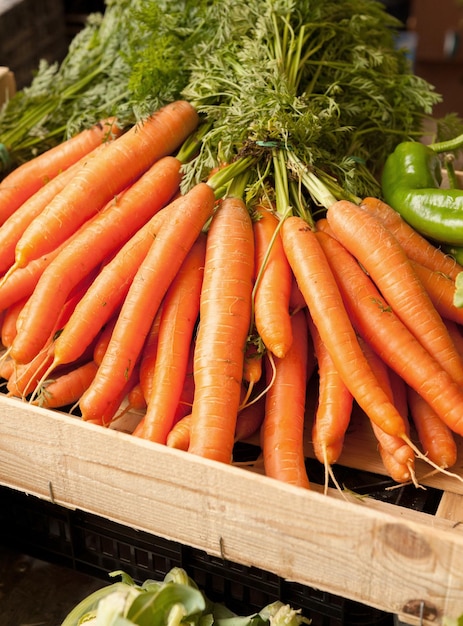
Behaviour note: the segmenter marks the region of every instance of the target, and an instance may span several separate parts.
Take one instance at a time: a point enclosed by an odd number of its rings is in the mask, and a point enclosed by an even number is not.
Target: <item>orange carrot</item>
[[[360,346],[343,302],[340,292],[325,254],[315,234],[303,219],[293,216],[286,219],[282,227],[282,237],[285,251],[312,318],[338,370],[350,392],[367,415],[385,431],[398,436],[405,436],[402,419],[382,388],[371,369]]]
[[[257,218],[253,222],[256,262],[256,283],[254,289],[254,315],[256,329],[267,349],[280,358],[284,356],[292,343],[291,324],[289,310],[289,305],[292,286],[292,272],[283,249],[280,235],[278,231],[280,221],[269,208],[262,205],[256,209]]]
[[[14,265],[15,257],[15,248],[24,231],[29,225],[41,212],[54,197],[59,192],[64,188],[66,184],[72,180],[78,170],[100,150],[104,149],[104,143],[100,145],[83,157],[76,163],[61,172],[27,199],[0,227],[0,273],[4,272]]]
[[[56,196],[24,232],[16,247],[16,262],[20,267],[54,248],[76,231],[78,227],[104,207],[113,198],[132,183],[162,157],[172,154],[195,129],[199,119],[195,109],[187,101],[177,101],[166,105],[149,118],[133,127],[111,143],[76,174],[72,181]]]
[[[119,309],[129,289],[137,270],[142,262],[158,232],[169,206],[159,212],[125,244],[108,264],[104,266],[77,306],[73,314],[55,343],[55,366],[76,360],[83,350],[99,333],[103,327]]]
[[[179,449],[184,451],[188,451],[190,441],[191,419],[191,413],[185,416],[174,425],[167,437],[166,443],[168,447]]]
[[[360,206],[367,211],[381,220],[386,227],[397,239],[409,257],[411,259],[435,271],[439,271],[453,279],[459,274],[463,269],[452,257],[444,253],[441,249],[436,247],[416,231],[402,218],[400,214],[391,207],[379,199],[368,197],[362,201]]]
[[[455,281],[448,276],[439,271],[433,270],[416,262],[411,263],[418,277],[421,281],[438,313],[444,318],[452,320],[457,323],[463,324],[463,309],[459,308],[454,305],[453,300],[455,289]]]
[[[164,220],[145,258],[137,271],[124,301],[106,352],[93,383],[81,398],[79,405],[84,419],[94,421],[104,414],[106,405],[111,401],[111,397],[118,394],[130,377],[133,369],[138,360],[151,325],[167,291],[193,244],[212,213],[215,203],[215,196],[211,187],[205,183],[198,183],[187,193],[169,214],[169,220]]]
[[[292,345],[282,359],[274,358],[275,375],[271,383],[272,368],[266,366],[269,388],[266,395],[265,415],[261,430],[261,443],[265,472],[267,476],[304,488],[309,488],[310,484],[305,465],[304,448],[303,442],[305,410],[307,370],[308,332],[306,318],[303,311],[298,311],[291,318],[293,337]]]
[[[193,373],[194,355],[195,341],[193,340],[190,347],[187,368],[179,401],[175,412],[174,421],[174,425],[186,415],[190,413],[192,408],[194,396],[194,377]]]
[[[131,390],[127,395],[128,405],[128,410],[146,411],[147,405],[146,401],[140,382],[138,382]]]
[[[212,219],[208,234],[203,284],[201,296],[199,329],[197,334],[194,361],[195,394],[192,411],[189,451],[203,457],[227,463],[231,463],[236,421],[240,403],[245,349],[251,322],[252,288],[254,272],[254,242],[251,218],[243,201],[235,197],[227,197],[222,202]]]
[[[161,315],[162,315],[163,303],[161,305],[153,321],[142,349],[142,352],[140,358],[140,383],[146,403],[148,403],[152,390],[153,377],[156,361]]]
[[[11,346],[16,335],[16,326],[18,317],[20,313],[27,301],[27,297],[20,300],[6,309],[1,328],[1,342],[3,346],[8,348]]]
[[[463,393],[461,389],[450,376],[418,341],[397,316],[382,296],[373,282],[350,253],[336,240],[325,233],[319,232],[317,238],[324,250],[340,289],[351,320],[359,334],[370,344],[383,361],[421,395],[422,395],[453,431],[463,434]],[[389,430],[390,434],[398,434],[393,430]]]
[[[327,220],[335,236],[352,254],[367,271],[388,303],[397,315],[421,343],[459,384],[463,386],[463,362],[458,354],[445,326],[413,268],[404,250],[395,238],[379,219],[349,201],[339,201],[330,206],[327,212]]]
[[[240,409],[237,416],[235,432],[235,441],[244,441],[258,432],[262,425],[265,415],[266,395],[263,393],[258,395],[256,400],[246,405]]]
[[[353,397],[340,375],[309,313],[307,312],[308,327],[312,338],[318,367],[318,401],[312,428],[312,441],[315,457],[325,465],[333,465],[338,459],[342,451],[345,435],[350,422],[353,403]]]
[[[254,386],[261,378],[262,374],[262,359],[263,353],[256,342],[249,339],[248,340],[245,351],[245,355],[243,371],[243,380],[250,384],[250,386]]]
[[[60,374],[56,378],[44,383],[37,397],[32,403],[45,408],[59,408],[75,404],[90,384],[96,374],[97,368],[97,364],[92,360],[77,366],[77,365],[65,373]]]
[[[378,451],[382,460],[383,465],[388,475],[397,483],[408,483],[412,477],[409,466],[405,463],[401,463],[395,456],[383,448],[379,442],[378,447]]]
[[[14,372],[16,365],[13,359],[7,357],[3,358],[3,354],[1,359],[0,357],[0,379],[8,381],[10,377],[14,374]]]
[[[125,243],[155,214],[169,201],[179,187],[180,179],[180,163],[175,157],[165,157],[158,161],[118,199],[110,202],[107,207],[84,226],[61,251],[43,272],[30,298],[28,316],[12,347],[12,356],[19,362],[29,362],[44,344],[64,302],[75,285],[107,257]]]
[[[99,145],[114,136],[120,135],[121,131],[115,119],[108,119],[101,122],[89,129],[85,129],[76,135],[16,168],[1,181],[0,186],[0,225],[33,194],[48,182]]]
[[[104,355],[106,351],[113,331],[117,320],[117,312],[104,326],[99,333],[95,339],[95,344],[93,352],[93,359],[98,366],[101,364]]]
[[[457,462],[457,448],[454,436],[451,430],[440,418],[425,400],[412,388],[408,387],[407,392],[411,416],[414,424],[424,453],[440,467],[446,468],[451,467]]]
[[[166,438],[174,422],[176,409],[179,402],[188,364],[189,352],[198,315],[204,267],[206,246],[206,235],[200,234],[184,261],[168,290],[163,301],[159,330],[155,368],[153,375],[152,388],[142,426],[137,432],[138,436],[160,443],[166,443]]]

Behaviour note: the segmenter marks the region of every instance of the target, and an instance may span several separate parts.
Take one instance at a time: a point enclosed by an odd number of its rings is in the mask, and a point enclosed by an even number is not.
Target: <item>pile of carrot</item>
[[[359,203],[337,199],[313,225],[296,214],[283,218],[266,198],[249,207],[237,186],[214,188],[213,178],[182,189],[182,162],[177,153],[201,123],[193,105],[179,100],[159,110],[141,124],[122,132],[114,119],[106,121],[16,169],[0,183],[0,312],[2,353],[0,371],[8,395],[48,408],[63,408],[89,422],[108,427],[128,411],[138,417],[131,435],[224,463],[232,463],[236,441],[259,437],[265,474],[294,485],[311,488],[305,462],[308,446],[330,474],[340,459],[355,403],[362,409],[373,432],[386,471],[397,483],[416,482],[415,459],[422,456],[436,470],[446,472],[457,463],[457,438],[463,435],[463,311],[452,304],[456,277],[463,268],[412,229],[380,199],[366,198]],[[317,394],[314,415],[308,411],[308,393]]]

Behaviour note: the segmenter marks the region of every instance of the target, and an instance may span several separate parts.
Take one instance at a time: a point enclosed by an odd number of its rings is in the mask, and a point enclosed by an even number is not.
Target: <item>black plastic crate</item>
[[[298,609],[312,620],[312,626],[365,626],[370,625],[393,626],[393,616],[370,607],[306,586],[286,581],[278,576],[260,569],[227,561],[190,547],[143,532],[79,510],[71,510],[12,489],[0,487],[0,534],[4,545],[39,559],[99,578],[106,583],[110,582],[108,573],[115,570],[124,570],[139,583],[148,578],[160,579],[174,566],[183,567],[210,599],[225,603],[238,614],[249,614],[278,599]]]

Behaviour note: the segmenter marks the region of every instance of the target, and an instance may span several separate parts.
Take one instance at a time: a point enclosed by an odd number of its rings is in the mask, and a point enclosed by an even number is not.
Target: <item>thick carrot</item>
[[[350,392],[367,415],[385,431],[398,436],[405,436],[403,429],[403,420],[377,380],[358,342],[357,337],[344,305],[342,297],[325,254],[316,235],[304,220],[295,215],[286,219],[282,227],[282,238],[287,256],[312,318],[338,370]]]
[[[112,317],[121,306],[137,271],[158,232],[169,206],[159,212],[126,243],[108,264],[104,266],[77,306],[73,314],[55,343],[55,366],[76,360],[83,350],[99,333],[103,327]]]
[[[433,270],[421,264],[412,261],[412,265],[418,277],[421,281],[438,313],[444,318],[452,320],[459,324],[463,324],[463,309],[459,308],[454,305],[453,300],[455,289],[455,281],[448,276],[439,271]]]
[[[409,482],[412,476],[408,465],[397,460],[395,456],[383,448],[379,442],[378,444],[378,451],[382,460],[383,465],[388,475],[397,483],[405,483]]]
[[[4,222],[0,228],[0,273],[4,272],[10,268],[10,272],[14,270],[15,254],[15,248],[17,243],[25,230],[29,225],[42,211],[53,198],[59,192],[72,180],[78,170],[100,150],[104,149],[103,143],[83,157],[76,163],[72,165],[67,169],[61,172],[31,196]]]
[[[190,348],[198,316],[206,249],[206,235],[200,234],[184,261],[168,290],[163,301],[159,330],[155,368],[153,375],[152,388],[142,426],[137,432],[138,436],[156,442],[165,444],[167,435],[171,429],[174,422],[176,409],[181,396],[183,384],[187,369]]]
[[[256,281],[254,289],[254,317],[256,329],[267,349],[280,359],[284,356],[292,343],[291,324],[289,310],[289,305],[292,287],[292,272],[286,257],[278,230],[280,222],[273,212],[262,204],[256,210],[256,218],[253,223],[255,245],[256,267]]]
[[[69,371],[60,375],[44,384],[38,396],[32,403],[45,408],[59,408],[74,404],[78,401],[82,394],[88,387],[96,374],[97,366],[95,362],[91,360],[81,365],[74,367]]]
[[[90,152],[96,147],[114,136],[121,135],[121,130],[114,118],[102,121],[91,128],[85,130],[16,168],[0,182],[0,225],[33,194],[49,181]]]
[[[193,400],[189,451],[203,457],[227,463],[231,463],[236,421],[240,403],[245,349],[251,322],[252,288],[254,272],[254,242],[251,218],[243,201],[235,197],[226,197],[213,217],[208,234],[203,286],[201,294],[199,329],[197,335],[194,362],[195,395]]]
[[[419,342],[401,321],[380,293],[376,286],[354,258],[339,242],[325,233],[319,232],[317,237],[326,254],[340,290],[350,318],[359,334],[370,344],[385,363],[426,399],[453,431],[463,434],[463,392],[459,386]],[[389,434],[398,434],[391,430]]]
[[[378,198],[367,197],[363,199],[360,206],[376,217],[380,219],[387,228],[397,239],[409,257],[411,259],[435,271],[439,271],[454,279],[463,269],[452,257],[444,253],[441,249],[436,247],[411,227],[401,216],[398,212]]]
[[[198,183],[187,193],[169,214],[169,220],[164,220],[146,256],[135,275],[123,304],[107,349],[93,383],[81,398],[79,405],[84,419],[94,421],[104,414],[106,405],[111,402],[111,397],[118,394],[130,377],[133,369],[140,356],[144,342],[161,303],[172,281],[212,212],[215,204],[215,195],[211,187],[205,183]]]
[[[407,393],[411,416],[414,424],[424,453],[440,467],[446,468],[451,467],[457,462],[457,447],[453,432],[441,419],[425,400],[414,390],[408,386]]]
[[[304,488],[310,488],[310,483],[305,466],[304,447],[304,427],[306,392],[308,344],[308,329],[305,315],[302,310],[291,317],[293,336],[293,343],[283,358],[274,357],[275,375],[266,395],[265,415],[261,430],[261,443],[265,474],[270,477]],[[270,367],[266,368],[269,383],[272,375]]]
[[[308,312],[306,313],[308,327],[312,338],[318,369],[318,400],[312,427],[312,443],[315,456],[322,464],[333,465],[338,459],[342,451],[345,435],[350,422],[353,403],[353,397],[336,368],[329,352],[321,339],[319,332]]]
[[[196,110],[187,101],[177,101],[168,104],[149,118],[133,127],[111,143],[76,174],[72,181],[56,196],[26,230],[16,246],[16,263],[21,266],[54,248],[76,231],[79,226],[100,210],[113,198],[132,183],[162,157],[172,154],[195,129],[199,120]]]
[[[421,343],[459,384],[463,386],[463,361],[458,354],[441,317],[433,305],[430,298],[416,274],[403,248],[381,221],[367,211],[348,201],[338,201],[329,207],[327,214],[328,223],[335,236],[351,253],[367,271],[383,296],[397,315]]]
[[[159,160],[127,190],[121,197],[110,202],[107,207],[86,224],[59,253],[43,272],[30,298],[28,316],[12,348],[12,356],[19,362],[28,362],[42,347],[52,328],[63,304],[71,291],[78,282],[135,234],[151,217],[164,207],[178,189],[181,177],[180,170],[181,164],[176,158],[167,156]]]

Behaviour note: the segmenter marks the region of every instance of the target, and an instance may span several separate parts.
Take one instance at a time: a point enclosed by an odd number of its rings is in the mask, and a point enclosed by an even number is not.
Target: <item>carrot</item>
[[[190,347],[186,372],[179,401],[175,412],[174,423],[175,424],[191,411],[193,403],[195,386],[194,385],[194,377],[193,373],[194,355],[195,341],[193,340]]]
[[[131,390],[127,395],[128,405],[128,410],[146,411],[147,405],[146,401],[140,382],[138,382]]]
[[[4,380],[8,381],[10,377],[14,374],[14,372],[16,365],[13,359],[9,358],[10,357],[3,358],[3,353],[0,358],[0,379],[4,379]]]
[[[188,364],[189,352],[198,315],[204,267],[206,246],[206,235],[200,234],[184,261],[168,290],[164,298],[160,323],[155,367],[153,375],[152,388],[142,426],[137,432],[140,437],[165,444],[167,435],[174,422],[176,409],[179,401]]]
[[[44,384],[38,396],[32,403],[45,408],[59,408],[74,404],[78,401],[82,394],[88,387],[96,374],[97,364],[92,360],[81,365],[74,367],[69,371],[60,375]]]
[[[121,198],[110,202],[108,206],[79,231],[48,266],[40,277],[30,299],[28,317],[12,348],[12,356],[19,362],[27,362],[40,350],[72,288],[107,257],[121,246],[170,200],[180,185],[180,163],[175,157],[165,157],[157,162],[123,194]]]
[[[208,233],[205,265],[200,304],[200,319],[194,358],[194,372],[195,392],[192,411],[189,452],[221,462],[230,463],[232,458],[236,420],[240,402],[246,342],[251,323],[252,289],[254,270],[254,241],[251,218],[243,201],[239,198],[230,196],[223,200],[213,217]]]
[[[145,258],[137,271],[124,301],[106,352],[92,384],[82,397],[79,404],[84,419],[97,420],[99,415],[105,414],[105,407],[124,386],[138,360],[151,325],[166,293],[171,283],[206,222],[211,215],[215,204],[215,195],[211,187],[205,183],[198,183],[187,193],[169,214],[169,220],[164,220]]]
[[[264,393],[258,394],[258,395],[256,400],[246,405],[238,411],[235,430],[235,441],[243,441],[249,438],[253,435],[258,432],[262,425],[265,415],[265,411],[266,397]]]
[[[463,269],[451,256],[444,253],[441,249],[436,247],[411,227],[401,216],[398,212],[378,198],[367,197],[362,200],[360,206],[367,211],[381,220],[387,228],[397,239],[409,257],[411,259],[435,271],[438,271],[454,279]]]
[[[280,222],[272,211],[261,204],[256,210],[256,218],[253,223],[255,245],[256,267],[256,281],[254,289],[254,316],[256,329],[267,349],[280,358],[284,357],[292,342],[291,325],[289,310],[289,305],[292,288],[292,272],[283,249],[280,235],[278,231]]]
[[[458,308],[454,305],[453,300],[455,289],[455,281],[448,276],[439,271],[433,270],[412,260],[412,267],[426,290],[434,306],[440,315],[444,318],[452,320],[457,323],[463,324],[463,309]]]
[[[179,449],[187,452],[190,444],[190,438],[191,422],[192,418],[190,413],[185,416],[176,423],[168,434],[166,442],[168,447]]]
[[[320,334],[309,313],[306,313],[308,326],[314,347],[318,369],[318,401],[312,427],[312,442],[315,456],[322,464],[330,466],[336,463],[342,451],[345,435],[350,422],[353,403],[353,398],[335,366],[330,354],[321,338]]]
[[[452,320],[447,319],[443,318],[445,324],[455,346],[462,359],[463,357],[463,340],[462,327],[458,324]]]
[[[379,442],[378,447],[378,451],[382,460],[383,465],[388,475],[397,483],[405,483],[409,482],[411,478],[411,474],[409,466],[405,463],[401,463],[395,456],[383,448]]]
[[[345,384],[364,412],[385,431],[398,436],[405,436],[402,419],[382,388],[371,369],[359,344],[328,261],[316,235],[302,218],[293,215],[284,221],[281,232],[285,251],[312,318]]]
[[[262,374],[262,359],[263,353],[258,344],[259,342],[254,341],[250,338],[247,342],[245,351],[245,355],[243,371],[243,380],[250,384],[251,389],[261,378]]]
[[[93,352],[93,359],[97,365],[101,364],[103,357],[106,351],[113,331],[117,320],[117,312],[104,326],[99,333],[95,339],[95,344]]]
[[[117,120],[112,118],[100,122],[92,127],[83,131],[18,167],[5,177],[0,184],[0,224],[4,223],[27,199],[49,181],[90,152],[96,147],[114,136],[120,135],[121,131],[117,124]]]
[[[44,211],[29,225],[16,245],[16,263],[21,267],[31,260],[51,250],[71,235],[82,224],[101,209],[124,189],[129,186],[162,157],[169,155],[189,136],[198,124],[198,116],[194,108],[186,101],[179,101],[168,104],[142,123],[136,125],[114,141],[106,145],[104,150],[82,168],[69,184],[50,202]]]
[[[55,342],[55,353],[54,366],[74,361],[91,341],[97,336],[102,328],[120,308],[132,282],[138,268],[142,262],[159,230],[167,210],[172,207],[168,206],[160,211],[125,244],[108,264],[104,266],[77,306],[73,314]]]
[[[407,393],[411,416],[417,432],[420,443],[425,454],[437,465],[444,468],[452,467],[457,462],[457,448],[453,432],[441,419],[425,400],[414,390],[408,386]]]
[[[152,390],[153,377],[156,361],[161,316],[162,314],[163,304],[162,302],[152,323],[143,347],[140,359],[140,383],[146,403],[148,403]]]
[[[303,441],[307,375],[308,329],[304,312],[300,311],[291,317],[293,337],[292,345],[282,359],[274,358],[275,373],[266,395],[265,415],[261,430],[261,443],[265,474],[270,477],[304,488],[310,488],[310,483],[305,466],[304,447]],[[269,384],[272,368],[266,368]]]
[[[403,248],[378,218],[349,201],[338,201],[329,207],[327,214],[328,223],[335,236],[357,259],[370,275],[385,299],[394,310],[397,315],[421,343],[459,384],[463,386],[463,362],[458,354],[445,326],[413,268]]]
[[[370,344],[383,361],[409,385],[422,395],[453,431],[463,434],[463,393],[459,386],[429,353],[401,321],[384,299],[373,282],[350,253],[336,240],[325,233],[319,232],[317,238],[325,252],[340,289],[351,320],[359,334]],[[398,434],[393,430],[389,430],[390,434]]]
[[[10,274],[15,268],[14,264],[15,258],[15,248],[24,231],[29,225],[41,212],[54,197],[59,192],[69,183],[83,164],[104,148],[104,144],[101,144],[79,160],[79,161],[61,172],[27,199],[0,227],[0,273],[4,272],[10,268]],[[7,278],[3,276],[2,281]]]
[[[108,398],[103,410],[97,415],[92,415],[91,418],[86,420],[92,423],[103,426],[108,427],[119,417],[125,416],[125,410],[119,411],[120,408],[125,399],[134,387],[138,384],[139,378],[139,371],[138,364],[136,362],[122,387]],[[86,394],[89,388],[82,394],[81,398]],[[90,386],[94,383],[95,377],[91,381]],[[98,369],[95,375],[96,377],[98,374]],[[76,405],[80,405],[80,401]]]
[[[1,330],[1,342],[4,347],[8,348],[11,346],[16,335],[16,327],[18,316],[26,303],[28,298],[26,297],[15,303],[5,310],[5,314],[3,318]]]

